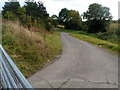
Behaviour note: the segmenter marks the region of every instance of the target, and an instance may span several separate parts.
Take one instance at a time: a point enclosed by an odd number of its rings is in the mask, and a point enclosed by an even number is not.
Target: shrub
[[[4,16],[6,19],[12,20],[16,20],[16,18],[15,14],[11,11],[7,11]]]
[[[57,25],[57,28],[64,29],[65,26],[63,25]]]
[[[106,40],[107,40],[108,34],[109,36],[108,32],[99,32],[98,34],[97,32],[97,36],[99,39]]]

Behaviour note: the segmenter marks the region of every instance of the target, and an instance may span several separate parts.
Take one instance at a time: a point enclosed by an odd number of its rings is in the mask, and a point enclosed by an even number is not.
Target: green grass
[[[39,70],[44,67],[45,64],[51,61],[55,58],[55,56],[59,54],[62,47],[60,39],[60,34],[57,32],[49,33],[37,32],[33,32],[28,30],[22,26],[18,25],[20,24],[16,22],[15,23],[7,21],[8,22],[3,22],[3,31],[2,35],[3,41],[2,39],[2,44],[4,48],[13,60],[14,62],[22,73],[23,73],[25,77],[29,77],[32,73],[33,74]]]
[[[118,44],[113,43],[103,40],[98,39],[90,36],[79,34],[69,34],[72,36],[81,40],[83,40],[91,43],[95,45],[100,46],[104,48],[106,48],[116,52],[118,52]]]

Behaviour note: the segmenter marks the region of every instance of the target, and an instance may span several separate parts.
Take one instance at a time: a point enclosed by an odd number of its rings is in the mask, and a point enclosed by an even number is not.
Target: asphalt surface
[[[28,78],[28,80],[32,85],[35,88],[117,88],[118,86],[118,57],[116,56],[114,56],[100,48],[98,48],[88,43],[77,39],[70,36],[66,33],[62,32],[61,34],[61,38],[63,45],[63,51],[61,56],[59,60],[57,60],[53,63],[49,65],[45,68],[39,71],[35,74],[32,76]]]

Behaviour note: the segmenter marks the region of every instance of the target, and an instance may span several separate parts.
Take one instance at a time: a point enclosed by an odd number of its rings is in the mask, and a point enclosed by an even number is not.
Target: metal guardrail
[[[0,47],[0,85],[1,87],[0,88],[27,88],[25,89],[30,88],[32,89],[32,86],[30,84],[19,70],[12,60],[8,55],[2,46],[1,44]]]

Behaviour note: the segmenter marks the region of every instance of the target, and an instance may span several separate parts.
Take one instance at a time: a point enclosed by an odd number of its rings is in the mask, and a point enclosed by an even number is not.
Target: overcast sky
[[[112,15],[114,20],[117,20],[118,18],[118,4],[119,0],[34,0],[37,1],[42,1],[44,3],[44,7],[45,6],[47,11],[50,15],[50,16],[54,14],[58,15],[61,9],[64,8],[71,9],[79,11],[80,14],[84,14],[82,13],[85,12],[88,8],[89,5],[93,3],[98,3],[102,5],[103,6],[109,7],[110,8],[110,12]],[[0,0],[0,8],[1,10],[4,5],[4,2],[9,0]],[[23,6],[23,2],[26,0],[18,0]]]

